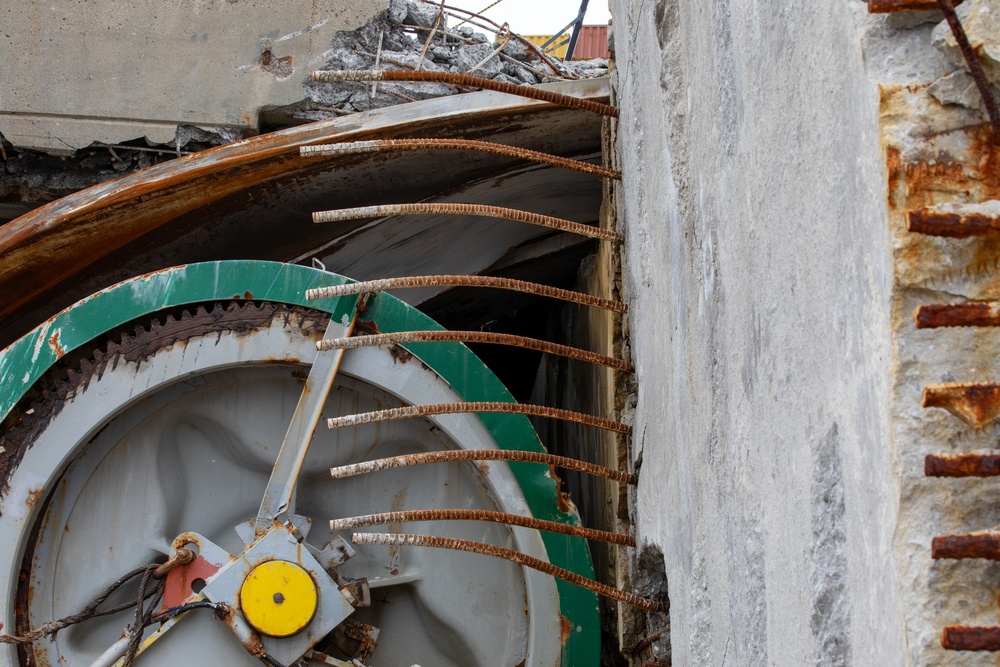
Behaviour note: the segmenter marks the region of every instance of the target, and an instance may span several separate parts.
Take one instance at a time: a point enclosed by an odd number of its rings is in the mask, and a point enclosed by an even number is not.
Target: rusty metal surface
[[[934,10],[939,9],[938,0],[868,0],[868,11],[871,13],[887,13],[909,11]],[[953,4],[958,5],[964,0],[956,0]]]
[[[910,232],[934,236],[959,239],[986,234],[994,233],[1000,231],[1000,216],[993,216],[974,213],[964,214],[925,208],[909,212],[908,217],[908,228]]]
[[[463,551],[501,558],[532,568],[594,592],[602,596],[621,601],[645,611],[667,611],[669,607],[667,603],[650,600],[594,581],[519,552],[489,544],[445,537],[402,534],[356,533],[351,536],[354,544],[431,547]]]
[[[916,328],[921,329],[948,327],[985,327],[1000,326],[1000,303],[994,302],[974,302],[961,304],[937,304],[921,306],[914,311],[914,320]]]
[[[1000,383],[949,383],[926,386],[923,392],[922,408],[944,408],[974,428],[982,428],[1000,415]]]
[[[1000,476],[1000,455],[967,453],[959,454],[930,454],[925,457],[924,474],[929,477],[985,477]]]
[[[942,630],[941,642],[944,649],[967,651],[1000,651],[1000,627],[947,626]]]
[[[617,180],[621,180],[621,172],[599,165],[508,145],[485,141],[458,139],[429,139],[395,139],[347,142],[302,147],[299,154],[304,157],[336,156],[338,155],[400,151],[465,150],[471,150],[506,156],[569,169]]]
[[[491,288],[518,291],[604,309],[621,313],[627,312],[627,305],[621,302],[595,297],[581,293],[530,282],[492,276],[466,275],[438,275],[434,276],[415,276],[366,281],[310,290],[306,294],[306,299],[311,300],[407,288],[431,286],[458,286]]]
[[[325,339],[317,343],[317,350],[348,349],[375,346],[398,345],[419,342],[454,342],[492,344],[514,346],[604,366],[618,370],[629,372],[633,371],[632,365],[627,361],[577,348],[523,336],[483,331],[467,331],[445,330],[443,331],[411,331],[394,333],[362,335],[347,338]]]
[[[546,102],[569,108],[576,109],[614,118],[618,118],[618,109],[610,105],[553,92],[542,88],[509,83],[466,74],[443,72],[398,70],[326,70],[313,72],[312,79],[316,82],[364,82],[383,81],[436,82],[459,86],[479,88]]]
[[[497,460],[539,463],[550,466],[574,470],[636,486],[638,479],[634,474],[598,465],[572,458],[536,452],[513,450],[451,450],[405,455],[346,465],[331,469],[331,476],[336,479],[413,465],[459,461],[493,461]]]
[[[463,203],[408,203],[402,204],[379,205],[313,212],[312,218],[314,223],[325,223],[349,220],[411,215],[444,215],[500,218],[572,233],[591,238],[621,242],[623,237],[620,233],[602,228],[553,217],[510,208]]]
[[[341,207],[432,198],[471,179],[499,173],[513,164],[511,158],[465,151],[427,171],[425,156],[415,152],[389,160],[377,155],[358,155],[318,160],[299,157],[301,146],[334,141],[433,136],[448,138],[470,134],[547,153],[565,155],[591,154],[600,148],[600,120],[590,114],[487,92],[420,102],[288,129],[190,155],[87,189],[37,209],[0,227],[0,283],[5,297],[0,303],[0,345],[5,345],[56,311],[117,281],[169,265],[235,257],[287,261],[328,242],[331,231],[311,224],[307,212],[330,204]],[[551,86],[589,99],[608,96],[607,82],[591,80]],[[532,203],[511,192],[511,203],[530,211]]]
[[[329,429],[348,427],[381,421],[447,414],[472,413],[492,413],[515,414],[556,419],[573,422],[619,433],[630,433],[632,428],[620,422],[572,411],[538,405],[487,401],[483,402],[448,403],[407,406],[331,418],[327,421]]]
[[[931,544],[932,558],[937,559],[965,559],[969,558],[978,559],[1000,560],[1000,534],[984,532],[964,535],[951,535],[934,537]]]
[[[413,510],[382,513],[330,520],[330,529],[336,531],[384,524],[431,521],[483,521],[499,523],[564,534],[587,539],[635,547],[635,537],[568,524],[536,519],[515,514],[493,511],[457,509],[439,509],[437,510]]]

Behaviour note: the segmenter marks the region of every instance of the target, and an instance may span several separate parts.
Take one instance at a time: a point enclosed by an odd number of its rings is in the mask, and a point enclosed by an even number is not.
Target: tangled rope
[[[153,589],[147,590],[149,577],[160,564],[154,563],[137,568],[122,576],[101,593],[81,612],[53,621],[45,623],[35,629],[20,635],[0,635],[0,644],[28,644],[50,635],[54,636],[60,630],[87,620],[117,613],[135,606],[141,606],[144,601],[162,592],[162,583],[158,583]],[[143,581],[140,586],[140,596],[135,600],[105,609],[98,609],[116,590],[139,575],[143,575]]]

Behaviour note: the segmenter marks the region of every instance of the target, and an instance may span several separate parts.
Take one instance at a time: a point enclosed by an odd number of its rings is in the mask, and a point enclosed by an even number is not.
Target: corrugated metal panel
[[[600,57],[605,58],[609,57],[608,44],[608,25],[586,25],[582,27],[573,55],[574,59],[588,59]]]
[[[605,58],[609,57],[608,44],[608,25],[584,25],[582,29],[574,53],[574,59],[589,59],[599,57]],[[546,50],[548,54],[559,58],[565,57],[570,35],[568,31]],[[541,47],[552,35],[522,35],[528,40]]]

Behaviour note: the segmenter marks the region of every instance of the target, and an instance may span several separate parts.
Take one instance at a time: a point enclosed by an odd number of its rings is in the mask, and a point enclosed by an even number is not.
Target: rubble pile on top
[[[440,5],[418,0],[391,0],[389,8],[369,24],[357,30],[338,34],[329,53],[331,58],[320,68],[334,70],[386,69],[436,71],[470,74],[512,84],[527,85],[570,79],[590,78],[607,74],[608,63],[604,58],[567,62],[544,55],[541,49],[501,26],[475,15],[463,15],[442,9]],[[319,120],[360,111],[462,92],[452,86],[435,83],[380,83],[376,86],[353,83],[308,83],[304,85],[306,97],[304,101],[275,110],[276,114],[292,120]]]

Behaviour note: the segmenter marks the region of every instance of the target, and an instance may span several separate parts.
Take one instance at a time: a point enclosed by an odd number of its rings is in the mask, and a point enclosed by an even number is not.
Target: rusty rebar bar
[[[374,422],[447,414],[478,413],[493,413],[514,414],[548,418],[572,422],[614,432],[626,434],[631,433],[631,428],[619,422],[582,413],[545,406],[519,403],[491,402],[463,402],[415,405],[393,408],[331,418],[327,422],[330,429],[356,426]]]
[[[437,509],[435,510],[415,510],[380,513],[340,519],[330,520],[330,529],[336,531],[393,523],[404,523],[428,521],[480,521],[519,526],[541,531],[546,531],[631,547],[635,547],[635,540],[632,536],[550,521],[541,520],[530,517],[496,511],[468,509]]]
[[[947,626],[943,629],[941,639],[942,647],[949,650],[974,651],[1000,651],[1000,627]]]
[[[989,119],[992,128],[994,145],[1000,145],[1000,112],[990,84],[975,49],[973,48],[955,11],[953,0],[937,0],[939,5],[954,36],[957,44],[969,68],[971,74],[981,94]]]
[[[473,140],[428,138],[426,139],[402,139],[370,140],[307,146],[300,147],[300,155],[304,157],[381,152],[386,151],[441,150],[470,150],[500,155],[564,168],[618,180],[622,179],[620,171],[578,160],[567,158],[529,149],[492,142]]]
[[[306,300],[315,300],[391,290],[424,287],[479,287],[511,290],[575,303],[621,313],[627,312],[627,305],[621,302],[599,298],[573,291],[530,282],[495,276],[463,275],[434,275],[430,276],[411,276],[358,282],[306,290]]]
[[[1000,456],[991,454],[961,453],[963,454],[930,454],[925,457],[924,474],[929,477],[985,477],[1000,476]]]
[[[988,215],[978,212],[963,212],[935,209],[931,207],[910,211],[907,215],[908,223],[907,228],[910,232],[939,237],[961,239],[1000,232],[1000,215]]]
[[[935,385],[929,385],[924,388],[922,396],[922,408],[943,408],[973,427],[979,429],[997,418],[1000,413],[1000,383],[944,383]]]
[[[1000,303],[994,302],[972,302],[961,304],[936,304],[921,306],[916,309],[914,315],[915,326],[919,329],[949,327],[989,327],[1000,326]]]
[[[996,560],[1000,560],[1000,534],[983,532],[963,535],[950,535],[933,537],[931,548],[933,559],[963,559],[970,558]]]
[[[939,7],[937,0],[868,0],[868,9],[869,13],[886,13],[910,11],[921,11],[938,9]],[[962,0],[956,0],[955,5],[961,4]]]
[[[455,203],[428,202],[368,206],[313,212],[312,217],[314,223],[323,223],[366,218],[409,215],[448,215],[486,217],[505,219],[576,234],[587,237],[618,242],[622,241],[622,235],[615,231],[545,215],[509,208],[476,204]]]
[[[638,479],[634,474],[567,457],[553,455],[548,453],[514,450],[489,449],[487,450],[451,450],[402,455],[331,468],[331,477],[337,479],[378,472],[389,469],[434,463],[445,463],[465,461],[499,461],[535,463],[576,471],[636,486]]]
[[[380,70],[320,70],[313,72],[312,77],[315,82],[359,82],[380,81],[429,82],[474,87],[532,99],[570,108],[591,112],[599,115],[618,118],[618,109],[613,106],[537,88],[502,82],[466,74],[434,71]]]
[[[618,370],[629,372],[633,370],[632,365],[626,361],[573,347],[527,337],[503,333],[476,331],[440,330],[442,331],[411,331],[357,336],[333,339],[323,339],[317,342],[316,346],[319,351],[338,349],[351,349],[426,342],[451,342],[493,344],[512,346],[537,351],[604,366]]]
[[[666,603],[657,602],[593,581],[571,571],[560,568],[540,559],[509,549],[479,542],[444,537],[403,534],[369,533],[354,533],[351,541],[356,544],[391,546],[408,546],[442,548],[480,554],[503,559],[531,568],[589,590],[599,595],[620,601],[645,611],[668,611]]]

